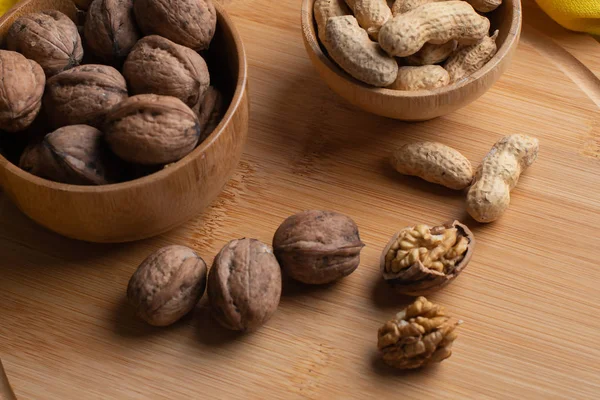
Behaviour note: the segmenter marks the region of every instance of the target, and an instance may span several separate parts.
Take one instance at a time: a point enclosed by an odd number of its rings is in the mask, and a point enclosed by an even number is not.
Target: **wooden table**
[[[409,124],[368,115],[343,102],[317,77],[305,53],[300,35],[300,1],[226,0],[226,4],[245,40],[250,65],[251,125],[249,144],[236,174],[210,209],[189,223],[161,237],[126,245],[95,245],[71,241],[38,228],[0,195],[0,356],[19,399],[125,399],[424,398],[597,399],[600,395],[600,241],[600,45],[589,36],[564,31],[526,0],[522,41],[511,68],[483,98],[455,114],[424,123]],[[253,335],[240,335],[220,329],[209,315],[205,298],[192,314],[168,329],[151,328],[134,318],[124,299],[128,279],[142,259],[156,248],[173,243],[191,246],[209,262],[227,240],[247,236],[269,243],[276,228],[287,215],[306,208],[335,209],[355,218],[366,246],[358,271],[337,284],[323,287],[308,287],[286,281],[279,309],[267,325]],[[379,254],[390,236],[401,227],[419,222],[433,224],[456,217],[471,226],[479,242],[471,264],[452,285],[430,298],[446,306],[450,312],[464,320],[451,358],[435,368],[400,374],[383,366],[376,354],[376,329],[410,300],[395,295],[383,284],[378,271]],[[392,172],[385,160],[393,147],[418,139],[441,141],[453,146],[477,164],[497,139],[509,133],[526,133],[541,138],[539,161],[520,180],[508,212],[496,223],[480,226],[465,216],[464,195]]]

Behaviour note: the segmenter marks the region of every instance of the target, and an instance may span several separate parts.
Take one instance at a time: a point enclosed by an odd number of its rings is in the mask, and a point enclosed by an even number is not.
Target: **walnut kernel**
[[[378,331],[378,348],[382,353],[384,362],[395,368],[404,369],[412,369],[422,367],[432,363],[441,362],[452,355],[452,345],[457,336],[455,328],[463,322],[447,316],[443,308],[430,302],[424,297],[419,297],[410,305],[399,313],[391,320],[385,323]]]
[[[399,293],[412,295],[423,295],[437,291],[457,277],[467,265],[471,258],[475,243],[473,235],[469,229],[457,221],[453,223],[434,227],[420,225],[405,228],[393,236],[383,252],[381,260],[381,268],[383,276]]]

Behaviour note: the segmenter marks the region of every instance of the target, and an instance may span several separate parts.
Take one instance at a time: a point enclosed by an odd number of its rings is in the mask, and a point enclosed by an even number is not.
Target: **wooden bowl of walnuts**
[[[465,106],[483,95],[499,78],[507,68],[517,47],[521,29],[521,0],[468,0],[464,1],[412,0],[303,0],[301,20],[305,48],[318,73],[330,88],[355,106],[374,114],[406,121],[422,121],[445,115]]]
[[[161,234],[198,214],[218,195],[238,164],[246,140],[248,125],[247,66],[243,44],[231,20],[218,3],[211,0],[177,0],[166,10],[158,0],[77,0],[77,6],[69,0],[24,0],[0,19],[0,73],[2,77],[0,100],[0,184],[5,193],[26,215],[46,228],[68,237],[93,242],[127,242]]]

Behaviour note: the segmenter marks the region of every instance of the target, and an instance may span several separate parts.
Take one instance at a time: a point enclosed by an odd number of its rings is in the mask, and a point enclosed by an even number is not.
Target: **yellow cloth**
[[[536,0],[539,5],[548,15],[565,28],[576,31],[590,33],[594,35],[600,35],[600,0]]]
[[[12,6],[16,4],[19,0],[0,0],[0,16],[6,13]]]

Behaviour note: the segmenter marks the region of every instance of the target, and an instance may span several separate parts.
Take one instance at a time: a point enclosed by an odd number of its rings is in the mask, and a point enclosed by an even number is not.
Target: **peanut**
[[[499,7],[502,3],[502,0],[466,0],[468,3],[472,5],[474,9],[480,12],[485,13],[490,12],[494,10]]]
[[[416,53],[404,59],[407,64],[416,66],[421,65],[431,65],[440,63],[446,60],[456,49],[458,44],[456,40],[452,40],[443,44],[435,44],[427,43]]]
[[[351,11],[345,3],[344,0],[316,0],[313,8],[318,30],[318,36],[323,44],[325,41],[325,33],[327,20],[332,17],[351,15]]]
[[[399,14],[403,14],[419,7],[425,4],[437,2],[450,1],[448,0],[396,0],[392,7],[392,13],[394,17]]]
[[[405,145],[398,149],[393,153],[391,162],[393,166],[399,173],[408,175],[417,176],[427,181],[445,186],[451,189],[459,190],[467,187],[471,182],[473,178],[473,170],[469,161],[458,151],[443,144],[435,142],[416,142]]]
[[[422,48],[425,43],[439,44],[446,43],[452,40],[457,40],[462,44],[474,44],[488,34],[490,26],[490,21],[476,12],[471,5],[463,1],[449,1],[425,4],[407,13],[398,15],[389,20],[380,30],[378,40],[382,48],[391,56],[406,57],[414,54]]]
[[[392,16],[391,10],[386,0],[346,0],[346,2],[353,12],[359,24],[373,39],[377,40],[378,34],[381,28]]]
[[[477,222],[491,222],[497,220],[505,211],[508,207],[510,202],[510,192],[516,185],[520,175],[536,160],[539,148],[539,141],[535,138],[524,135],[514,134],[503,138],[497,142],[486,156],[477,170],[473,184],[467,193],[467,211]]]
[[[483,67],[495,54],[497,50],[496,41],[499,33],[497,29],[491,37],[485,37],[477,43],[473,45],[464,47],[458,50],[448,58],[444,66],[448,72],[452,82],[455,82],[470,75]]]
[[[433,89],[445,86],[450,82],[450,79],[447,71],[442,67],[438,65],[426,65],[422,66],[407,66],[399,67],[398,73],[396,81],[388,88],[398,90],[412,90],[410,91]]]
[[[353,77],[368,84],[379,87],[385,87],[390,85],[395,81],[398,71],[397,62],[382,51],[378,44],[370,40],[366,31],[360,27],[355,17],[351,16],[329,17],[326,27],[326,37],[323,43],[332,59],[343,69]]]

